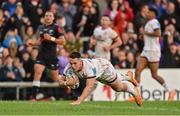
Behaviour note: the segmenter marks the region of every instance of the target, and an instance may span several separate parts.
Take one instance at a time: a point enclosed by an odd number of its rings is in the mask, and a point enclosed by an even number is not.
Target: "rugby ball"
[[[77,89],[79,86],[79,79],[70,67],[66,72],[65,80],[67,80],[71,78],[76,78],[78,81],[75,85],[69,86],[71,89]]]

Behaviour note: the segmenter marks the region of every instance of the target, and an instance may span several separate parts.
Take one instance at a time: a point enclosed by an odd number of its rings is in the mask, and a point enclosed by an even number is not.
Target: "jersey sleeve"
[[[152,23],[152,26],[153,30],[160,29],[160,24],[157,20],[153,20],[155,21]]]
[[[87,79],[90,78],[96,77],[96,70],[94,66],[88,61],[87,60],[85,64],[84,62],[84,72],[86,75]]]
[[[93,32],[93,36],[96,37],[98,33],[98,29],[96,27]]]
[[[111,39],[115,39],[118,35],[113,29],[109,29],[111,30],[110,33],[110,37]]]

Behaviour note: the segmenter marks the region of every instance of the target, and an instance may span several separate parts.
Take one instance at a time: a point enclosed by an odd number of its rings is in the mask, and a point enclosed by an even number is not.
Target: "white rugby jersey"
[[[96,45],[95,50],[96,57],[103,58],[110,60],[110,51],[106,52],[104,51],[103,47],[107,46],[111,46],[111,45],[113,41],[113,39],[115,39],[118,35],[113,29],[109,27],[109,28],[104,29],[100,26],[96,28],[95,29],[93,35],[97,41]]]
[[[105,69],[110,68],[108,67],[112,68],[113,72],[115,70],[114,67],[113,69],[111,64],[108,60],[101,58],[97,58],[95,59],[81,59],[83,63],[83,69],[79,72],[73,72],[74,74],[78,76],[78,78],[87,79],[89,77],[96,77],[96,79],[101,80],[105,78],[101,75],[104,73]],[[65,69],[64,71],[64,75],[70,75],[71,72],[72,74],[72,69],[70,65],[71,64],[68,64]]]
[[[153,51],[159,51],[160,53],[160,48],[159,37],[154,37],[146,35],[144,35],[144,50]],[[149,21],[148,21],[145,26],[145,32],[154,32],[155,29],[160,29],[160,27],[161,29],[160,24],[157,19],[153,19]]]

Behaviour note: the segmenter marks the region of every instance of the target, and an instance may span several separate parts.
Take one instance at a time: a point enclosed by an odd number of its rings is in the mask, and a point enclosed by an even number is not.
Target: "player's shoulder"
[[[84,62],[91,63],[93,61],[91,59],[87,58],[82,58],[80,59]]]
[[[88,58],[83,58],[81,59],[83,63],[83,65],[86,67],[94,65],[93,64],[93,60]]]
[[[54,28],[60,28],[60,27],[57,23],[53,23],[52,26]]]
[[[153,19],[149,21],[149,23],[154,24],[156,24],[160,22],[156,19]]]
[[[59,32],[57,33],[64,33],[64,31],[62,27],[61,27],[56,23],[53,24],[54,28]]]
[[[83,70],[82,68],[83,72],[84,72],[88,73],[94,70],[95,66],[93,60],[91,59],[82,59],[83,63]]]
[[[157,19],[153,19],[151,24],[156,27],[160,27],[160,23]]]
[[[101,30],[101,26],[97,25],[99,26],[95,27],[94,31],[96,31]]]

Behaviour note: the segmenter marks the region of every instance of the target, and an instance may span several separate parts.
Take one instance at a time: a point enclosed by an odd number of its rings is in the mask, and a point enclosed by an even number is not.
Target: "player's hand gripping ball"
[[[73,89],[77,89],[79,86],[79,79],[75,74],[72,69],[68,69],[66,73],[65,79],[69,85],[70,88]]]

